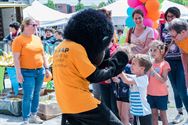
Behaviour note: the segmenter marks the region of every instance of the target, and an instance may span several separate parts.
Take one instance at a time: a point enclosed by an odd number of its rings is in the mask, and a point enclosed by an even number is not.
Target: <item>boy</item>
[[[130,113],[139,118],[140,124],[141,125],[152,125],[152,123],[151,110],[146,98],[147,94],[148,78],[147,74],[146,74],[150,69],[152,65],[147,55],[139,54],[137,54],[133,57],[131,67],[131,72],[135,75],[133,76],[126,76],[128,75],[123,72],[122,73],[118,75],[122,80],[125,83],[130,85]]]

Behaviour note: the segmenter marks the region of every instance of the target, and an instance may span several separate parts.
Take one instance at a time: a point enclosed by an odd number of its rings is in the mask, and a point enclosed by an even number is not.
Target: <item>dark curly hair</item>
[[[96,65],[99,65],[103,59],[104,55],[104,52],[107,47],[112,39],[114,31],[112,23],[106,16],[105,14],[99,11],[92,9],[86,9],[82,11],[81,11],[76,14],[72,16],[65,27],[64,32],[64,38],[75,42],[80,44],[85,48],[89,58],[92,63]]]
[[[18,30],[20,27],[20,23],[18,22],[11,22],[9,25],[9,27],[15,28],[15,30]]]
[[[172,13],[176,18],[179,18],[181,14],[179,9],[176,7],[171,7],[167,9],[165,13],[165,20],[167,20],[167,15],[168,13]]]

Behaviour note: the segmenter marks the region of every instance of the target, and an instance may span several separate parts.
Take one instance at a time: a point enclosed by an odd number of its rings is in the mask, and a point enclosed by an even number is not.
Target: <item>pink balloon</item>
[[[152,20],[148,18],[144,18],[144,22],[143,22],[145,26],[152,27],[153,25],[153,21]]]
[[[134,9],[140,9],[143,13],[145,18],[146,14],[147,16],[147,11],[144,5],[143,4],[138,6]]]
[[[159,38],[159,33],[156,29],[152,29],[154,30],[154,38],[155,40]]]
[[[137,6],[142,4],[143,3],[138,0],[129,0],[127,1],[129,6],[132,8],[138,7]]]

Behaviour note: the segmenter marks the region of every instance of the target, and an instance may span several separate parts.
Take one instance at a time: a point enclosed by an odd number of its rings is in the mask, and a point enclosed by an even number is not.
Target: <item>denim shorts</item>
[[[122,82],[122,79],[120,83],[112,83],[113,87],[113,91],[118,102],[119,101],[128,102],[129,104],[129,86],[126,84]]]
[[[148,102],[150,105],[151,109],[156,109],[163,110],[163,111],[167,110],[168,96],[169,95],[165,96],[154,96],[148,95],[147,98]]]

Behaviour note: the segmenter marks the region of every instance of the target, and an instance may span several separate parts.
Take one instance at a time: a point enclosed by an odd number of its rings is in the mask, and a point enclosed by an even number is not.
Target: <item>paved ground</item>
[[[4,115],[0,114],[0,125],[20,125],[21,123],[21,117],[17,117],[6,115]],[[168,111],[167,111],[169,123],[169,125],[174,125],[171,122],[174,117],[176,116],[177,112],[175,108],[173,96],[172,96],[173,94],[170,86],[170,96],[169,98],[170,102],[168,106]],[[50,120],[45,121],[43,124],[44,125],[60,125],[61,123],[61,116],[54,118]],[[184,121],[188,118],[187,113],[186,113],[184,108],[184,112],[185,116],[184,114],[185,119]],[[183,121],[182,123],[176,125],[183,125]],[[160,125],[162,125],[160,121],[159,124]],[[31,124],[34,125],[36,124]]]

